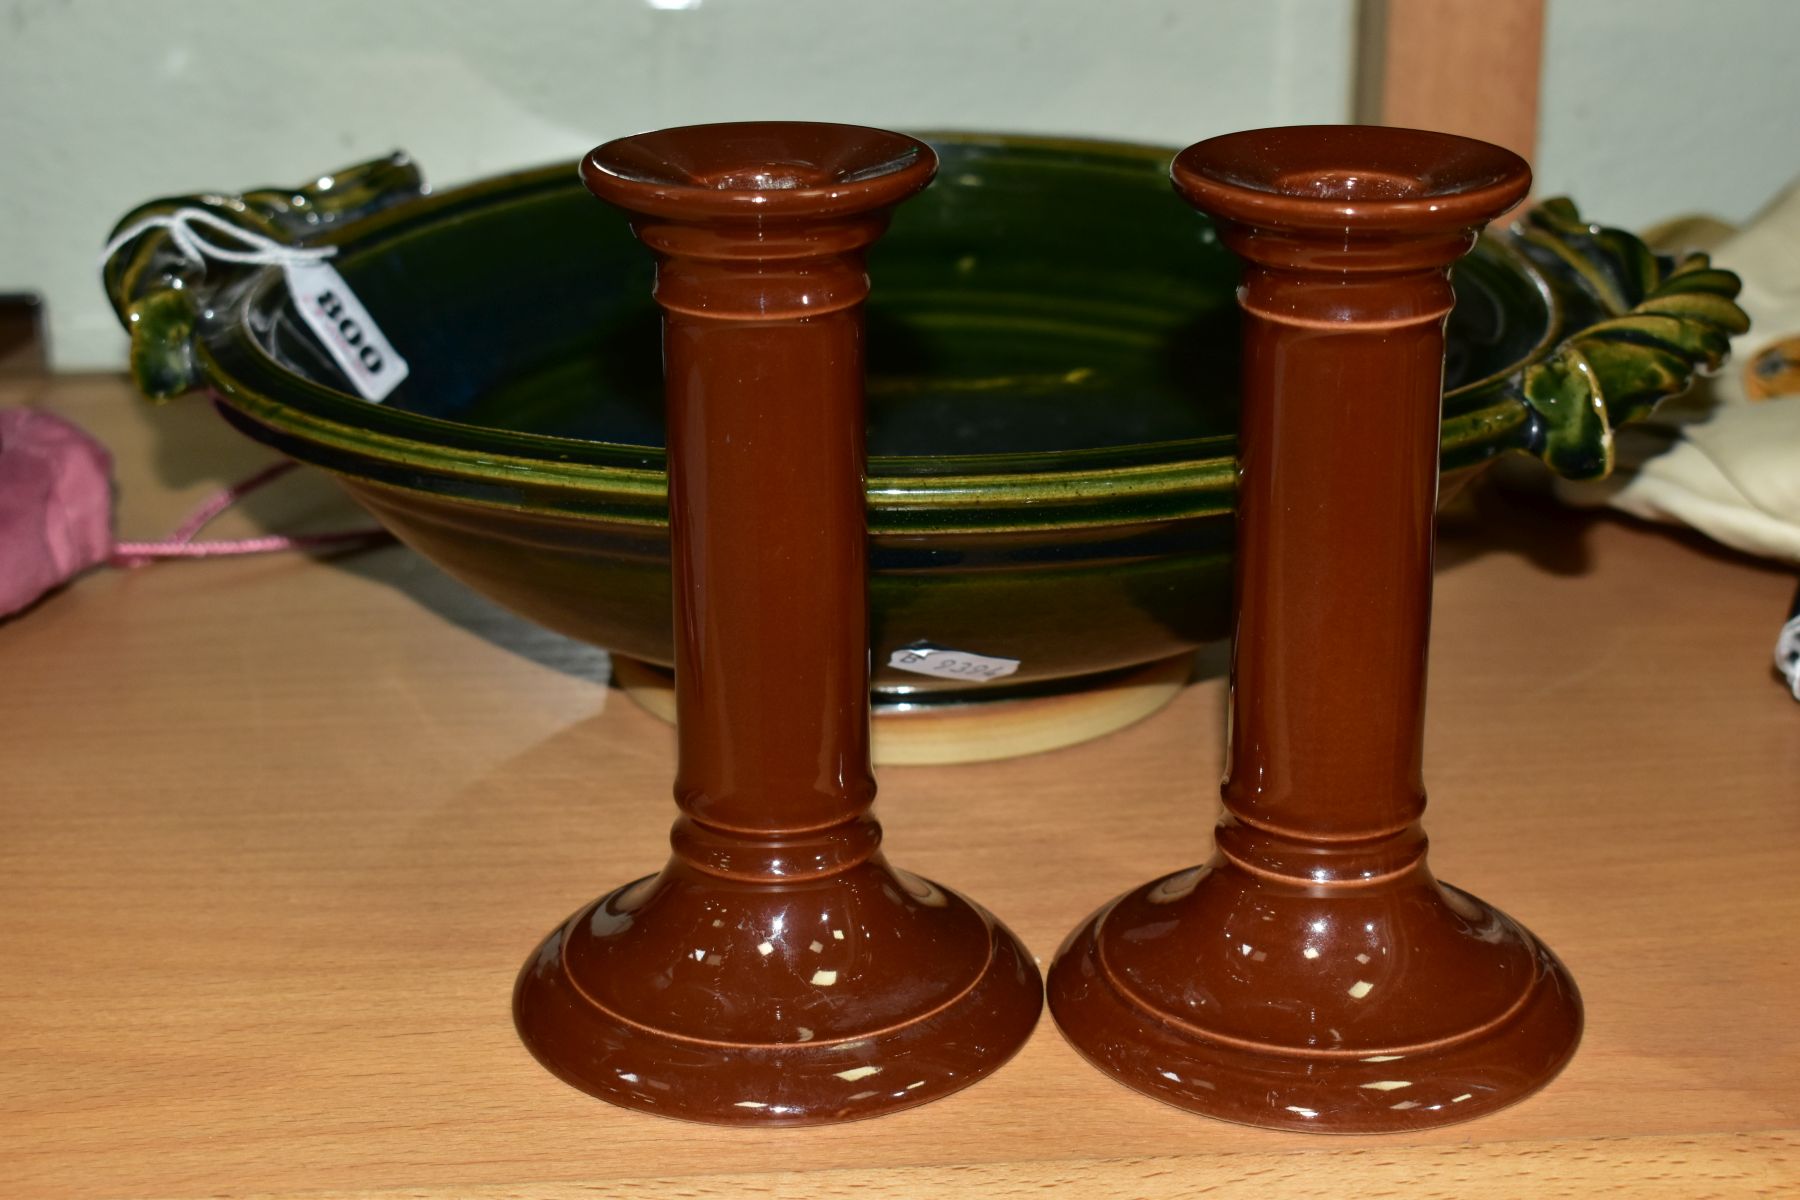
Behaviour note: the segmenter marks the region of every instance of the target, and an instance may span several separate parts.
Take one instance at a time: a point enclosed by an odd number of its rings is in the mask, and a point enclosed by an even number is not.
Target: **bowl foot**
[[[1053,691],[1037,691],[1023,696],[980,692],[936,693],[902,699],[875,694],[872,719],[874,763],[881,765],[937,765],[998,760],[1040,753],[1093,740],[1134,723],[1160,710],[1176,697],[1192,673],[1193,655],[1184,653],[1128,670],[1066,679]],[[642,708],[665,721],[674,721],[675,707],[672,676],[667,669],[617,654],[612,659],[615,682]]]

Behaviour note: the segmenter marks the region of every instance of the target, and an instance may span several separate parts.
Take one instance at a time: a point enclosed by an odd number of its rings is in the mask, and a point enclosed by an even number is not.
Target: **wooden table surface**
[[[1792,574],[1620,520],[1560,513],[1486,489],[1446,525],[1440,556],[1427,758],[1435,868],[1518,916],[1560,953],[1584,989],[1589,1030],[1573,1065],[1537,1098],[1483,1121],[1422,1135],[1327,1140],[1227,1126],[1166,1108],[1115,1085],[1075,1058],[1046,1017],[1022,1054],[990,1079],[943,1102],[873,1122],[797,1132],[711,1130],[609,1108],[555,1081],[520,1048],[508,1016],[513,974],[544,931],[601,890],[657,867],[666,853],[673,733],[606,685],[606,659],[501,613],[394,546],[323,562],[293,554],[97,571],[0,627],[0,1195],[23,1197],[629,1197],[670,1196],[1483,1197],[1800,1195],[1800,711],[1770,671],[1771,639],[1794,590]],[[1223,684],[1215,675],[1148,720],[1092,744],[1006,763],[883,770],[881,808],[895,861],[964,889],[1003,916],[1042,960],[1084,915],[1123,888],[1206,855],[1221,763]],[[201,495],[270,459],[193,399],[150,411],[116,378],[0,386],[0,403],[38,403],[78,420],[116,453],[123,537],[160,536]],[[294,477],[221,522],[222,532],[349,525],[359,519],[323,478]]]

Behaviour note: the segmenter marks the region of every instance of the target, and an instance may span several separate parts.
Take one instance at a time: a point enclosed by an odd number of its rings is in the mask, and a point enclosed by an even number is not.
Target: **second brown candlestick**
[[[1421,765],[1445,322],[1454,300],[1448,267],[1472,247],[1479,228],[1525,195],[1530,172],[1515,154],[1469,139],[1417,131],[1351,127],[1304,127],[1246,132],[1198,143],[1176,158],[1172,177],[1182,196],[1215,218],[1222,240],[1246,262],[1240,297],[1244,317],[1233,665],[1224,806],[1212,862],[1162,878],[1105,906],[1069,938],[1049,972],[1050,1007],[1065,1035],[1094,1064],[1130,1086],[1185,1109],[1251,1124],[1317,1132],[1394,1132],[1464,1120],[1513,1102],[1548,1082],[1575,1049],[1582,1008],[1567,971],[1527,930],[1488,904],[1435,880],[1426,866]]]

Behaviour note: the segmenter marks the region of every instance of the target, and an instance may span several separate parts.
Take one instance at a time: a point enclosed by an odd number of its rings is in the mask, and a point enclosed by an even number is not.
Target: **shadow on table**
[[[487,600],[479,593],[447,575],[420,554],[392,541],[379,547],[324,557],[332,566],[397,589],[432,614],[522,658],[565,675],[605,686],[611,678],[611,658],[605,650],[551,631]]]
[[[1534,566],[1556,576],[1580,576],[1593,568],[1588,536],[1599,516],[1562,505],[1548,496],[1516,484],[1510,484],[1497,472],[1478,479],[1442,506],[1438,520],[1437,571],[1448,571],[1496,553],[1525,559]]]

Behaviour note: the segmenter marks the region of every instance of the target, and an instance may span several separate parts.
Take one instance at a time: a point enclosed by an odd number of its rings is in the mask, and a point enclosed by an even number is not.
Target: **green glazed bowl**
[[[901,209],[872,255],[868,331],[873,634],[878,698],[915,703],[1076,689],[1228,634],[1237,374],[1236,261],[1168,186],[1169,149],[1107,143],[961,134],[930,137],[943,161],[936,184]],[[618,215],[590,198],[567,163],[427,195],[412,163],[398,155],[296,188],[166,199],[137,208],[119,226],[196,205],[266,238],[337,246],[336,266],[410,365],[411,375],[383,405],[357,399],[296,317],[277,267],[188,262],[164,229],[131,238],[105,264],[105,284],[133,337],[132,370],[152,398],[207,388],[230,423],[297,459],[324,467],[395,534],[467,584],[545,626],[654,665],[671,661],[671,622],[657,315],[649,296],[652,262]],[[1533,454],[1567,477],[1600,477],[1611,467],[1612,431],[1722,360],[1730,334],[1744,327],[1735,278],[1696,254],[1677,262],[1652,255],[1635,236],[1586,225],[1567,201],[1546,202],[1457,267],[1441,441],[1446,493],[1502,452]],[[922,644],[1019,660],[1014,676],[985,685],[903,673],[886,665],[893,651]]]

